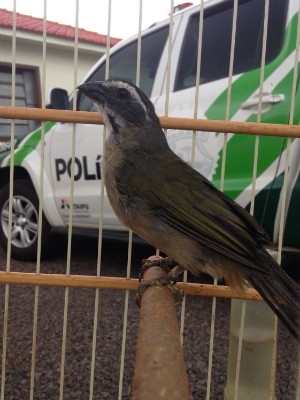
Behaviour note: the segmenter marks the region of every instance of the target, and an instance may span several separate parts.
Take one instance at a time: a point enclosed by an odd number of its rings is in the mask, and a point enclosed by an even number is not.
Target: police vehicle
[[[298,17],[299,0],[269,0],[268,28],[263,89],[261,101],[259,95],[264,28],[265,0],[239,0],[238,5],[231,90],[228,86],[234,0],[211,0],[206,2],[203,17],[203,38],[199,43],[200,5],[192,6],[174,14],[172,29],[173,46],[170,66],[170,75],[168,116],[194,117],[221,120],[228,118],[235,121],[256,121],[267,122],[282,124],[299,124],[300,112],[300,89],[298,84],[292,121],[290,115]],[[67,227],[70,212],[73,208],[73,227],[85,229],[98,229],[100,210],[101,162],[103,151],[103,126],[77,124],[73,203],[71,208],[70,192],[73,124],[47,122],[44,126],[45,138],[44,155],[43,216],[42,249],[46,250],[52,228]],[[14,180],[12,240],[12,257],[27,260],[36,258],[38,230],[38,197],[40,181],[41,127],[25,136],[17,139],[13,156]],[[276,243],[279,235],[279,218],[284,169],[287,149],[287,138],[261,136],[259,142],[259,152],[257,168],[255,215]],[[169,23],[169,18],[142,32],[140,73],[142,90],[152,99],[158,115],[165,115]],[[169,130],[166,135],[171,148],[187,162],[193,162],[193,166],[219,187],[221,178],[221,163],[223,151],[223,135],[219,133],[196,132],[194,137],[195,147],[193,152],[193,132]],[[245,208],[249,208],[251,198],[255,136],[230,134],[227,138],[227,155],[224,191]],[[300,248],[299,228],[300,224],[300,145],[298,139],[294,139],[291,146],[290,167],[287,188],[284,246],[291,248]],[[109,73],[110,78],[123,78],[135,83],[137,63],[137,36],[117,44],[110,52]],[[11,160],[9,143],[0,148],[0,242],[3,247],[7,246],[9,197],[9,171]],[[126,231],[114,214],[104,193],[104,212],[103,225],[105,232],[122,232]],[[51,98],[52,108],[70,108],[72,100],[63,90],[53,89]],[[105,76],[106,60],[104,56],[89,72],[84,81],[104,80]],[[77,111],[93,110],[90,100],[81,93],[77,95]],[[197,59],[201,47],[200,85],[198,107],[194,110],[197,76]],[[230,107],[226,104],[230,89]]]

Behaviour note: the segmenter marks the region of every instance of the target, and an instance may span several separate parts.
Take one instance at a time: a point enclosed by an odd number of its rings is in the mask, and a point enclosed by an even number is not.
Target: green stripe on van
[[[235,198],[247,187],[251,184],[252,180],[255,142],[255,136],[251,135],[234,135],[228,143],[227,150],[227,159],[229,160],[226,164],[226,175],[231,178],[225,182],[225,189],[227,194]],[[286,147],[286,140],[280,137],[260,136],[259,141],[259,154],[257,166],[257,176],[259,176],[278,158],[280,154]],[[290,98],[282,103],[274,106],[267,112],[262,114],[262,122],[271,121],[278,124],[287,123],[290,109]],[[282,81],[277,86],[273,91],[274,94],[287,92],[287,86],[292,84],[293,71],[290,71]],[[218,185],[221,175],[221,162],[219,162],[214,177],[214,183]],[[248,118],[247,122],[256,122],[257,118],[257,114],[253,114]]]
[[[23,161],[32,151],[36,149],[40,142],[41,141],[42,129],[40,126],[38,129],[37,129],[26,137],[25,137],[23,142],[22,143],[20,148],[16,149],[14,156],[14,165],[21,165]],[[46,122],[44,125],[45,134],[49,132],[49,130],[57,123],[55,122]],[[7,162],[7,166],[11,165],[10,164],[10,158]]]
[[[254,149],[255,137],[251,135],[234,135],[228,143],[227,148],[227,159],[230,161],[226,163],[226,176],[231,177],[225,181],[225,192],[234,199],[247,188],[252,181]],[[234,82],[232,86],[231,100],[230,119],[237,112],[242,102],[246,101],[259,85],[260,73],[260,69],[258,69],[244,74]],[[282,138],[268,137],[260,136],[259,153],[257,176],[264,172],[268,166],[274,162],[281,152],[286,146],[286,141]],[[265,67],[265,79],[271,75],[280,65],[295,49],[293,45],[296,39],[297,23],[297,15],[295,15],[287,28],[283,47],[278,57]],[[289,114],[290,100],[288,96],[285,102],[272,107],[269,112],[262,113],[262,122],[283,123],[287,123]],[[210,119],[224,119],[227,95],[227,89],[216,100],[205,115]],[[286,88],[291,88],[292,82],[293,70],[291,70],[279,83],[274,89],[272,93],[292,93]],[[213,178],[213,183],[218,187],[220,182],[221,174],[221,163],[223,151],[221,149],[219,162]],[[246,120],[249,122],[256,122],[257,118],[257,114],[253,114]]]

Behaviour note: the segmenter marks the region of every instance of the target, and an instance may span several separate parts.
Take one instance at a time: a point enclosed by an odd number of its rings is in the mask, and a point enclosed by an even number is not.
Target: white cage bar
[[[75,156],[76,156],[76,123],[102,124],[103,122],[97,113],[76,111],[76,87],[78,83],[78,33],[80,18],[80,11],[84,4],[78,0],[74,0],[75,17],[74,64],[74,98],[72,111],[52,110],[46,109],[46,60],[47,38],[47,8],[51,0],[44,0],[41,85],[42,101],[42,109],[24,109],[16,107],[16,77],[17,27],[16,23],[17,2],[14,0],[13,7],[12,54],[12,100],[11,107],[0,106],[0,118],[11,119],[10,205],[9,225],[12,226],[12,208],[14,168],[15,119],[29,119],[41,121],[42,151],[40,170],[44,170],[44,121],[63,121],[73,123],[70,193],[70,205],[66,269],[65,275],[41,274],[41,238],[38,242],[36,273],[11,272],[11,229],[9,230],[6,266],[5,272],[0,272],[0,283],[5,283],[5,297],[3,331],[1,400],[5,399],[6,360],[9,310],[9,289],[11,284],[35,285],[30,386],[30,399],[34,398],[35,367],[37,347],[37,335],[39,304],[39,286],[64,286],[64,316],[62,339],[59,399],[64,399],[64,376],[66,365],[66,349],[69,302],[69,287],[95,287],[95,295],[92,344],[89,400],[94,399],[94,386],[97,334],[100,328],[98,319],[101,288],[115,288],[125,290],[118,398],[122,400],[124,371],[126,363],[125,353],[127,338],[128,308],[130,291],[137,289],[137,280],[131,278],[132,232],[129,233],[127,267],[126,278],[109,278],[101,276],[104,185],[102,179],[99,188],[99,207],[100,211],[97,268],[96,277],[72,275],[72,230]],[[204,0],[200,2],[199,28],[196,83],[194,107],[191,111],[191,118],[181,118],[169,117],[169,105],[171,93],[171,65],[174,37],[173,26],[173,17],[174,1],[170,0],[170,18],[166,75],[165,104],[165,116],[161,117],[161,123],[167,135],[168,129],[189,130],[193,131],[191,164],[194,165],[196,137],[198,131],[222,132],[224,136],[220,189],[224,191],[224,183],[226,179],[226,157],[227,133],[256,135],[253,165],[253,177],[251,207],[250,212],[254,214],[254,204],[256,189],[257,166],[259,150],[259,135],[279,136],[288,137],[283,186],[281,194],[280,225],[278,253],[279,263],[281,258],[285,213],[285,208],[291,139],[300,138],[300,126],[293,125],[299,55],[299,17],[298,26],[289,123],[284,125],[261,123],[262,101],[264,90],[264,73],[265,65],[269,0],[265,0],[265,16],[259,92],[259,103],[256,123],[231,121],[230,116],[231,98],[238,6],[239,0],[233,0],[234,7],[226,109],[224,121],[199,119],[198,115],[201,69],[201,57],[203,29]],[[206,400],[211,399],[211,382],[212,378],[216,309],[216,297],[243,298],[250,300],[260,300],[260,296],[252,289],[246,290],[245,295],[241,296],[228,287],[213,285],[200,285],[188,283],[185,275],[184,282],[178,285],[184,289],[186,294],[212,297],[211,332],[209,349]],[[139,0],[139,15],[137,27],[137,62],[136,83],[139,87],[141,80],[142,25],[145,0]],[[247,313],[246,301],[243,303],[233,400],[238,400],[240,364],[243,347],[242,343],[243,339],[244,319]],[[113,0],[108,0],[106,63],[105,77],[109,79],[111,25]],[[270,385],[270,400],[273,399],[275,389],[276,343],[276,329],[273,336],[274,345]],[[180,337],[183,342],[184,329],[186,297],[181,308],[180,326]],[[40,202],[38,231],[40,239],[42,230],[42,202]],[[39,198],[43,198],[43,173],[41,173]]]

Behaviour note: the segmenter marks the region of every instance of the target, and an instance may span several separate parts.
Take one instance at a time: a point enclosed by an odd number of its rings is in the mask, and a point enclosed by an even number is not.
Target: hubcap
[[[36,209],[32,202],[26,198],[22,196],[17,195],[13,197],[12,208],[12,218],[11,241],[12,245],[19,248],[27,248],[32,245],[37,238],[38,232],[38,214]],[[3,231],[8,239],[9,225],[9,200],[7,200],[2,210],[1,215],[1,224]]]

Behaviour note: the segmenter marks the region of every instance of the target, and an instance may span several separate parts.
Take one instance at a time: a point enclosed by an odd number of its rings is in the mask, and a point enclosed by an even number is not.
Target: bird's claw
[[[179,304],[183,301],[184,293],[180,288],[176,287],[177,279],[178,275],[171,272],[178,269],[176,265],[169,257],[153,260],[143,260],[143,265],[139,277],[139,284],[137,293],[136,298],[136,303],[140,308],[141,304],[141,300],[144,293],[147,288],[153,286],[165,286],[172,292],[175,301],[175,305]],[[159,267],[164,269],[167,273],[164,277],[143,281],[143,275],[146,270],[154,266]]]
[[[171,258],[167,257],[166,258],[154,259],[153,260],[147,259],[143,259],[142,262],[142,267],[139,274],[139,282],[142,282],[143,278],[143,276],[146,270],[154,266],[159,267],[163,269],[168,273],[176,266],[176,264]]]

